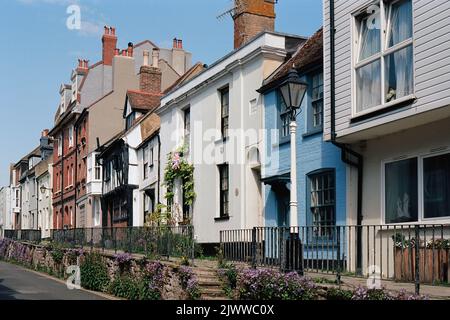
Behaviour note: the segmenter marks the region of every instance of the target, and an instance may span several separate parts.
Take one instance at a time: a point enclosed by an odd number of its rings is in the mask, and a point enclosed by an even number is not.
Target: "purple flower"
[[[128,263],[132,260],[132,255],[129,253],[120,253],[115,255],[115,262],[122,266]]]

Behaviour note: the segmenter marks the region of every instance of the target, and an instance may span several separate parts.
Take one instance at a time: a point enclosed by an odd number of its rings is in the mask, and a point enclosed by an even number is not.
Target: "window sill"
[[[227,221],[230,220],[230,216],[225,216],[221,217],[216,217],[213,219],[217,222],[223,221]]]
[[[417,99],[415,95],[411,93],[411,95],[406,96],[387,103],[373,107],[363,111],[357,113],[353,112],[352,115],[351,120],[352,122],[357,121],[363,118],[370,117],[373,115],[383,111],[387,109],[389,109],[413,102]]]
[[[303,134],[302,137],[305,138],[321,133],[323,133],[323,129],[321,126],[320,128],[312,129]]]

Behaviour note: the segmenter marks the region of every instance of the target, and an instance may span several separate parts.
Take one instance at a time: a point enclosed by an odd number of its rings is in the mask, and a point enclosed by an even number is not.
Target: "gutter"
[[[330,106],[331,142],[332,144],[341,149],[341,160],[345,163],[357,169],[358,174],[357,189],[357,225],[356,229],[357,235],[356,251],[357,255],[356,270],[357,274],[362,274],[362,227],[361,227],[363,219],[362,210],[363,175],[363,156],[345,145],[336,141],[335,114],[335,49],[335,0],[330,0],[330,9],[329,13],[330,17],[330,91]]]

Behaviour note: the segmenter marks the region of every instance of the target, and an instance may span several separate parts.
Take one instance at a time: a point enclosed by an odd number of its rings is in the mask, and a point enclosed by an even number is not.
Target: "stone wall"
[[[13,241],[6,239],[0,239],[0,260],[8,261],[20,264],[34,270],[41,271],[66,279],[68,275],[65,272],[69,266],[82,264],[86,256],[92,252],[90,250],[76,249],[54,249],[50,246],[40,245]],[[161,300],[183,300],[188,299],[186,292],[181,287],[178,275],[178,270],[179,266],[171,262],[160,261],[164,266],[164,284],[161,296]],[[114,254],[97,251],[100,254],[108,270],[108,274],[111,282],[119,273],[119,266],[116,261]],[[139,275],[146,261],[142,256],[132,255],[132,259],[130,262],[129,272],[133,275]]]

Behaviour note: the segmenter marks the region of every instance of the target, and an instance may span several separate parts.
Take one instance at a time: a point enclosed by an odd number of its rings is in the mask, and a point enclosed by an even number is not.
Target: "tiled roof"
[[[128,102],[133,110],[142,111],[146,112],[151,111],[155,109],[159,106],[160,102],[161,94],[153,94],[140,91],[128,90],[127,93]]]
[[[313,64],[313,63],[317,63],[323,60],[323,29],[321,28],[307,40],[288,61],[283,64],[268,80],[269,83],[280,78],[284,77],[289,71],[292,67],[300,71],[304,68]]]
[[[149,138],[155,134],[160,128],[161,120],[160,122],[160,117],[154,113],[149,114],[149,115],[144,117],[140,123],[142,141],[144,142]]]

